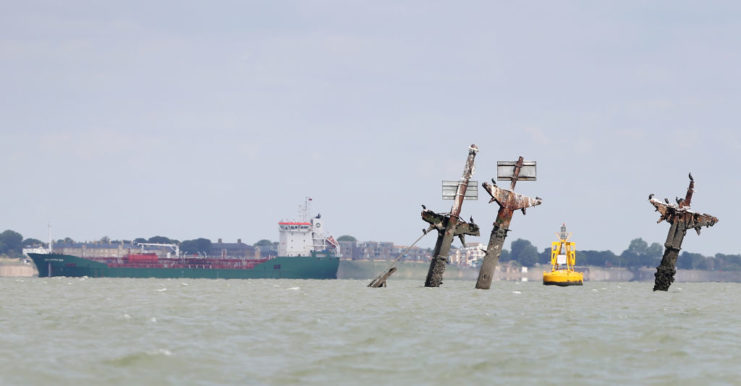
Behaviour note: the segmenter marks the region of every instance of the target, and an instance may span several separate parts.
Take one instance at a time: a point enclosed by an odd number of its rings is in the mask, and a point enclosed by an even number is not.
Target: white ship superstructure
[[[325,252],[330,251],[334,254],[339,254],[339,246],[332,236],[329,236],[324,233],[323,223],[320,215],[308,219],[309,203],[312,199],[307,199],[302,211],[303,219],[299,221],[283,221],[279,222],[279,237],[278,256],[309,256],[315,252]]]

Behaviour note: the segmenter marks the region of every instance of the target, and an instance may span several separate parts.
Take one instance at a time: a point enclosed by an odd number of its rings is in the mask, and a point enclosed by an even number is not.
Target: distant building
[[[393,245],[391,249],[389,255],[392,260],[398,257],[402,261],[427,261],[431,258],[432,250],[428,248],[412,247],[404,245]]]
[[[361,258],[366,259],[374,259],[378,257],[378,242],[372,241],[367,241],[359,244],[358,246],[361,254]]]
[[[389,260],[387,259],[392,259],[396,257],[396,254],[392,253],[394,252],[394,244],[391,242],[379,242],[378,245],[379,250],[378,251],[378,255],[380,259]]]
[[[408,251],[404,252],[409,246],[396,246],[395,248],[399,251],[394,253],[394,257],[401,253],[405,253],[401,260],[404,261],[429,261],[431,258],[432,250],[428,248],[411,247]]]
[[[457,249],[454,252],[452,251],[449,259],[451,264],[454,264],[463,266],[476,267],[480,266],[485,254],[486,245],[477,242],[475,243],[466,243],[465,247]]]
[[[350,259],[355,260],[361,258],[361,251],[358,247],[357,241],[354,237],[345,235],[338,237],[337,241],[340,246],[340,257],[346,259]]]
[[[208,257],[220,257],[224,258],[228,257],[237,258],[246,258],[248,259],[260,257],[259,249],[247,244],[243,243],[241,239],[238,239],[236,243],[223,243],[221,238],[215,243],[211,243],[211,248],[208,253]]]
[[[394,250],[394,246],[392,242],[384,242],[369,241],[358,244],[361,254],[361,258],[365,259],[374,260],[387,260],[395,258],[397,256],[391,256]]]

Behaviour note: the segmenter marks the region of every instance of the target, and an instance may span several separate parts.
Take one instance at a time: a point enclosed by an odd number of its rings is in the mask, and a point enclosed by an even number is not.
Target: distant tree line
[[[41,247],[45,243],[33,238],[24,239],[21,234],[12,230],[6,230],[0,234],[0,256],[16,258],[22,257],[22,249],[25,248]]]
[[[23,239],[22,235],[14,231],[10,230],[6,230],[0,234],[0,254],[5,255],[11,257],[19,257],[22,253],[23,243]]]
[[[639,238],[631,241],[627,249],[623,251],[620,255],[616,255],[611,251],[576,250],[576,256],[577,265],[585,265],[605,267],[624,267],[629,268],[654,267],[658,265],[663,254],[663,249],[661,245],[653,242],[650,246],[643,240]],[[504,251],[499,261],[515,261],[524,266],[532,267],[535,263],[544,264],[550,264],[551,248],[545,248],[540,254],[536,248],[527,240],[519,239],[512,242],[511,251]]]
[[[660,263],[664,250],[662,245],[654,242],[650,245],[640,237],[632,240],[627,249],[618,255],[609,250],[602,251],[586,250],[576,250],[576,261],[579,266],[617,267],[633,269],[644,267],[655,267]],[[719,253],[711,257],[706,257],[701,254],[684,251],[680,255],[677,262],[677,268],[682,269],[715,270],[741,270],[741,255],[728,255]],[[503,250],[500,258],[500,262],[514,261],[523,266],[532,267],[537,263],[542,264],[550,264],[550,248],[545,248],[540,254],[536,248],[529,240],[517,239],[511,243],[511,250]]]
[[[622,267],[632,269],[644,267],[657,267],[662,257],[664,249],[662,245],[658,243],[649,244],[641,238],[632,239],[625,251],[618,255],[609,250],[602,251],[586,250],[576,250],[576,257],[577,265],[582,266],[615,267]],[[695,253],[685,251],[680,254],[677,263],[678,269],[719,270],[741,270],[741,255],[716,254],[710,257]],[[500,257],[500,262],[515,262],[523,266],[532,267],[537,264],[550,265],[550,248],[545,248],[541,252],[529,241],[522,238],[512,241],[510,250],[503,250]],[[6,230],[0,234],[0,255],[17,258],[22,256],[22,248],[47,247],[42,241],[32,238],[24,239],[21,234],[12,230]],[[155,236],[148,238],[137,238],[132,241],[138,243],[178,244],[182,252],[186,254],[206,254],[212,246],[211,240],[204,238],[199,238],[181,241],[163,236]],[[259,248],[262,256],[277,256],[278,242],[262,239],[252,245]],[[111,240],[107,237],[103,237],[98,242],[105,243],[112,243],[129,242],[129,240]],[[76,243],[70,237],[55,241],[56,244],[67,244]]]

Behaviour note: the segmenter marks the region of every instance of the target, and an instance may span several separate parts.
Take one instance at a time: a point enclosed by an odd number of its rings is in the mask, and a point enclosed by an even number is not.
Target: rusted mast
[[[397,271],[397,267],[393,266],[390,268],[385,272],[376,277],[368,286],[368,287],[373,288],[379,288],[386,287],[388,278],[395,272]]]
[[[369,283],[368,287],[373,288],[379,288],[386,287],[388,278],[395,272],[397,271],[396,263],[405,256],[407,252],[417,244],[427,233],[433,229],[431,225],[429,229],[423,230],[423,234],[417,238],[414,242],[398,255],[392,262],[391,266],[384,272],[380,274]]]
[[[525,214],[525,208],[532,206],[540,205],[543,201],[538,197],[532,198],[514,193],[514,189],[524,162],[522,156],[520,156],[514,166],[514,170],[512,176],[507,178],[511,178],[510,191],[497,187],[494,178],[491,185],[485,182],[482,185],[487,192],[492,196],[490,203],[496,201],[500,206],[490,237],[486,252],[484,257],[475,288],[480,289],[489,289],[493,278],[495,269],[500,257],[503,245],[507,235],[514,211],[520,209]]]
[[[443,276],[452,241],[455,235],[460,236],[462,243],[464,238],[463,234],[479,235],[478,227],[472,220],[470,224],[460,220],[459,215],[469,181],[473,173],[474,167],[474,159],[478,151],[477,145],[473,144],[469,147],[469,151],[463,174],[459,181],[450,214],[446,214],[436,213],[423,207],[422,216],[423,220],[431,224],[431,227],[438,230],[438,236],[427,276],[425,283],[425,287],[439,287],[442,283]]]
[[[690,209],[691,201],[694,191],[694,180],[691,174],[689,174],[690,183],[688,187],[686,195],[684,199],[676,198],[676,204],[670,204],[668,199],[664,199],[664,202],[654,199],[654,194],[649,195],[649,201],[661,215],[657,223],[659,223],[664,220],[671,224],[665,244],[665,252],[655,274],[655,284],[653,290],[667,291],[674,280],[674,276],[676,272],[676,263],[683,239],[688,229],[695,229],[698,234],[703,226],[710,227],[719,221],[717,218],[708,214],[702,214],[694,212]]]

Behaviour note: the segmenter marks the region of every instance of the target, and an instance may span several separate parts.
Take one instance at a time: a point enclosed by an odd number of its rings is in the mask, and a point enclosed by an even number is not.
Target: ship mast
[[[48,248],[48,253],[53,253],[53,242],[51,234],[51,226],[49,222],[48,227],[48,241],[49,239]]]
[[[311,217],[311,206],[312,198],[307,196],[306,195],[305,200],[305,201],[303,206],[299,206],[299,218],[304,222],[308,222],[310,217]]]

